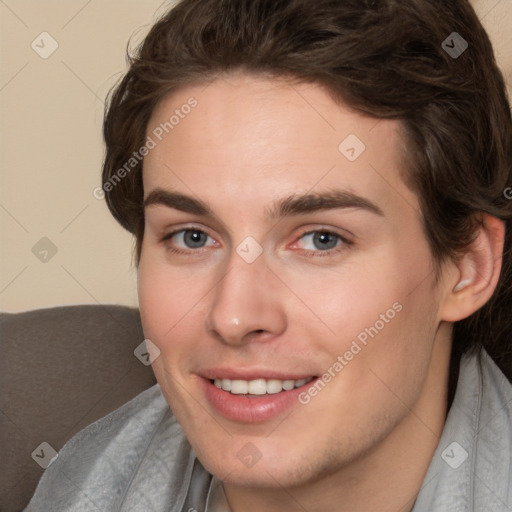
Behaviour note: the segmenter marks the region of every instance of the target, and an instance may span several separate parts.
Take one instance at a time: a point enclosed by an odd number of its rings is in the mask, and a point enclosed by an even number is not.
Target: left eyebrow
[[[271,218],[276,218],[294,215],[311,213],[317,211],[346,208],[357,208],[368,211],[374,214],[384,217],[384,213],[382,209],[374,203],[368,199],[347,190],[334,190],[327,192],[321,193],[289,196],[276,202],[272,207],[266,211],[267,215]]]

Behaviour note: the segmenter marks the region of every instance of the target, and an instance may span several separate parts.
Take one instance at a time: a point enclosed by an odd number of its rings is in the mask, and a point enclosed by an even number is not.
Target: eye
[[[210,242],[214,242],[213,238],[203,231],[195,228],[190,228],[188,229],[183,229],[169,233],[162,238],[161,242],[166,242],[170,250],[174,250],[179,253],[182,250],[187,250],[200,249],[206,247],[209,241],[209,245],[215,245]]]
[[[335,251],[340,250],[346,246],[351,245],[350,241],[338,234],[325,230],[310,231],[302,235],[296,243],[298,248],[308,251],[322,252]]]

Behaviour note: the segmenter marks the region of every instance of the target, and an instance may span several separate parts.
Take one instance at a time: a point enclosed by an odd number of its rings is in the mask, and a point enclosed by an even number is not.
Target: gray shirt
[[[170,409],[158,383],[113,412],[77,433],[61,449],[57,458],[45,471],[25,512],[103,512],[107,511],[138,512],[230,512],[220,481],[205,471],[195,455]],[[512,386],[487,354],[483,352],[479,355],[466,356],[462,358],[456,393],[440,440],[412,512],[512,512]]]

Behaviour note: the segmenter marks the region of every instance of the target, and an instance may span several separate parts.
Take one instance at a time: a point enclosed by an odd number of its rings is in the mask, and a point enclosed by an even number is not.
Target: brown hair
[[[107,205],[118,222],[135,236],[137,267],[139,262],[144,229],[142,161],[107,191],[105,185],[144,143],[148,121],[155,106],[164,95],[180,86],[213,80],[221,74],[237,71],[273,77],[288,77],[325,86],[332,96],[373,117],[400,120],[405,135],[408,153],[406,182],[418,196],[424,220],[424,228],[437,270],[446,257],[456,258],[474,238],[478,212],[485,212],[506,221],[506,237],[502,271],[496,291],[488,303],[468,318],[454,324],[451,394],[457,374],[459,357],[466,351],[484,346],[506,373],[512,375],[510,331],[512,327],[512,203],[504,192],[512,183],[512,120],[503,77],[497,66],[489,38],[467,0],[263,0],[182,0],[155,23],[134,56],[129,57],[129,70],[111,93],[105,114],[104,131],[106,153],[103,169],[103,181]],[[461,55],[454,54],[461,38],[467,41],[468,47]]]

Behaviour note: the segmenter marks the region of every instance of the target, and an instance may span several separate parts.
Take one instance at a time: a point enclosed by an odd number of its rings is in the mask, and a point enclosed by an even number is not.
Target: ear
[[[450,272],[450,278],[446,280],[447,294],[441,308],[440,317],[444,321],[454,322],[466,318],[483,306],[491,297],[497,285],[501,269],[505,232],[505,226],[504,221],[484,213],[481,218],[476,237],[462,257],[457,263],[453,263],[455,272]]]

